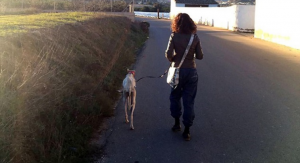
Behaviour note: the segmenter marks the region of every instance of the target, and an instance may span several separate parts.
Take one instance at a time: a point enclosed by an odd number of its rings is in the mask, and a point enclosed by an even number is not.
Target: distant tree
[[[154,8],[159,9],[161,8],[161,4],[159,3],[154,3],[153,6]]]
[[[163,7],[162,5],[161,12],[170,12],[170,6],[168,5],[164,5]]]
[[[161,4],[159,3],[154,3],[153,7],[156,9],[158,16],[157,14],[157,18],[159,18],[159,13],[161,9],[159,8],[161,8]]]
[[[118,12],[120,12],[124,10],[124,7],[125,9],[127,5],[125,1],[115,1],[113,4],[113,11]]]
[[[154,3],[150,2],[145,3],[148,5],[152,5]]]
[[[144,6],[141,10],[141,11],[146,12],[150,12],[150,8],[148,6]]]

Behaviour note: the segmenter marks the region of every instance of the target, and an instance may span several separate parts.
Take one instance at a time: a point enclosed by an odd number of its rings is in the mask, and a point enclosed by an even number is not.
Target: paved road
[[[259,163],[265,162],[280,163],[300,163],[300,51],[264,41],[252,38],[247,35],[205,26],[198,26],[198,34],[201,40],[205,55],[203,60],[197,62],[199,77],[198,91],[195,110],[196,117],[191,132],[192,140],[188,142],[183,140],[180,133],[173,133],[170,128],[173,124],[173,119],[170,115],[168,99],[170,88],[165,82],[165,78],[161,79],[144,79],[137,83],[137,103],[134,120],[135,130],[129,131],[129,125],[124,123],[124,114],[122,102],[116,109],[116,115],[113,119],[112,128],[109,132],[104,157],[98,162],[109,163],[201,163],[230,163],[234,162]],[[148,75],[161,75],[169,65],[164,55],[170,32],[170,21],[145,18],[137,18],[150,22],[150,37],[136,66],[136,78]]]

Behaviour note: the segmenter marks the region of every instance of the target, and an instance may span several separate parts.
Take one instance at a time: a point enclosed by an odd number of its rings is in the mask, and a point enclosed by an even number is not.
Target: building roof
[[[175,0],[177,4],[178,3],[191,4],[219,4],[214,0]]]

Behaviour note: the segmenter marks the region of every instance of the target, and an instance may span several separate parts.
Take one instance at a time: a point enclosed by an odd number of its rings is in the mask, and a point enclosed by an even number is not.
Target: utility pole
[[[83,0],[83,3],[84,11],[86,11],[86,2],[87,1]]]
[[[133,0],[132,9],[133,14],[134,12],[134,0]]]
[[[112,11],[112,0],[110,0],[111,4],[111,13]]]
[[[56,0],[54,0],[54,5],[53,3],[54,7],[54,9],[53,7],[55,13],[56,11]]]
[[[129,12],[134,13],[134,0],[132,0],[129,4]]]

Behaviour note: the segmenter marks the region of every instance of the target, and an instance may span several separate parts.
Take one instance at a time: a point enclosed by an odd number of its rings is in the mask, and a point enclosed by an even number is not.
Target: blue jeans
[[[185,127],[189,127],[192,126],[194,118],[195,118],[194,109],[194,102],[197,92],[198,76],[197,71],[196,69],[188,68],[181,68],[179,74],[179,82],[178,86],[174,89],[174,88],[171,89],[170,100],[170,108],[172,117],[176,118],[180,118],[182,114],[181,107],[181,98],[182,98],[184,110],[183,115],[183,123]]]

